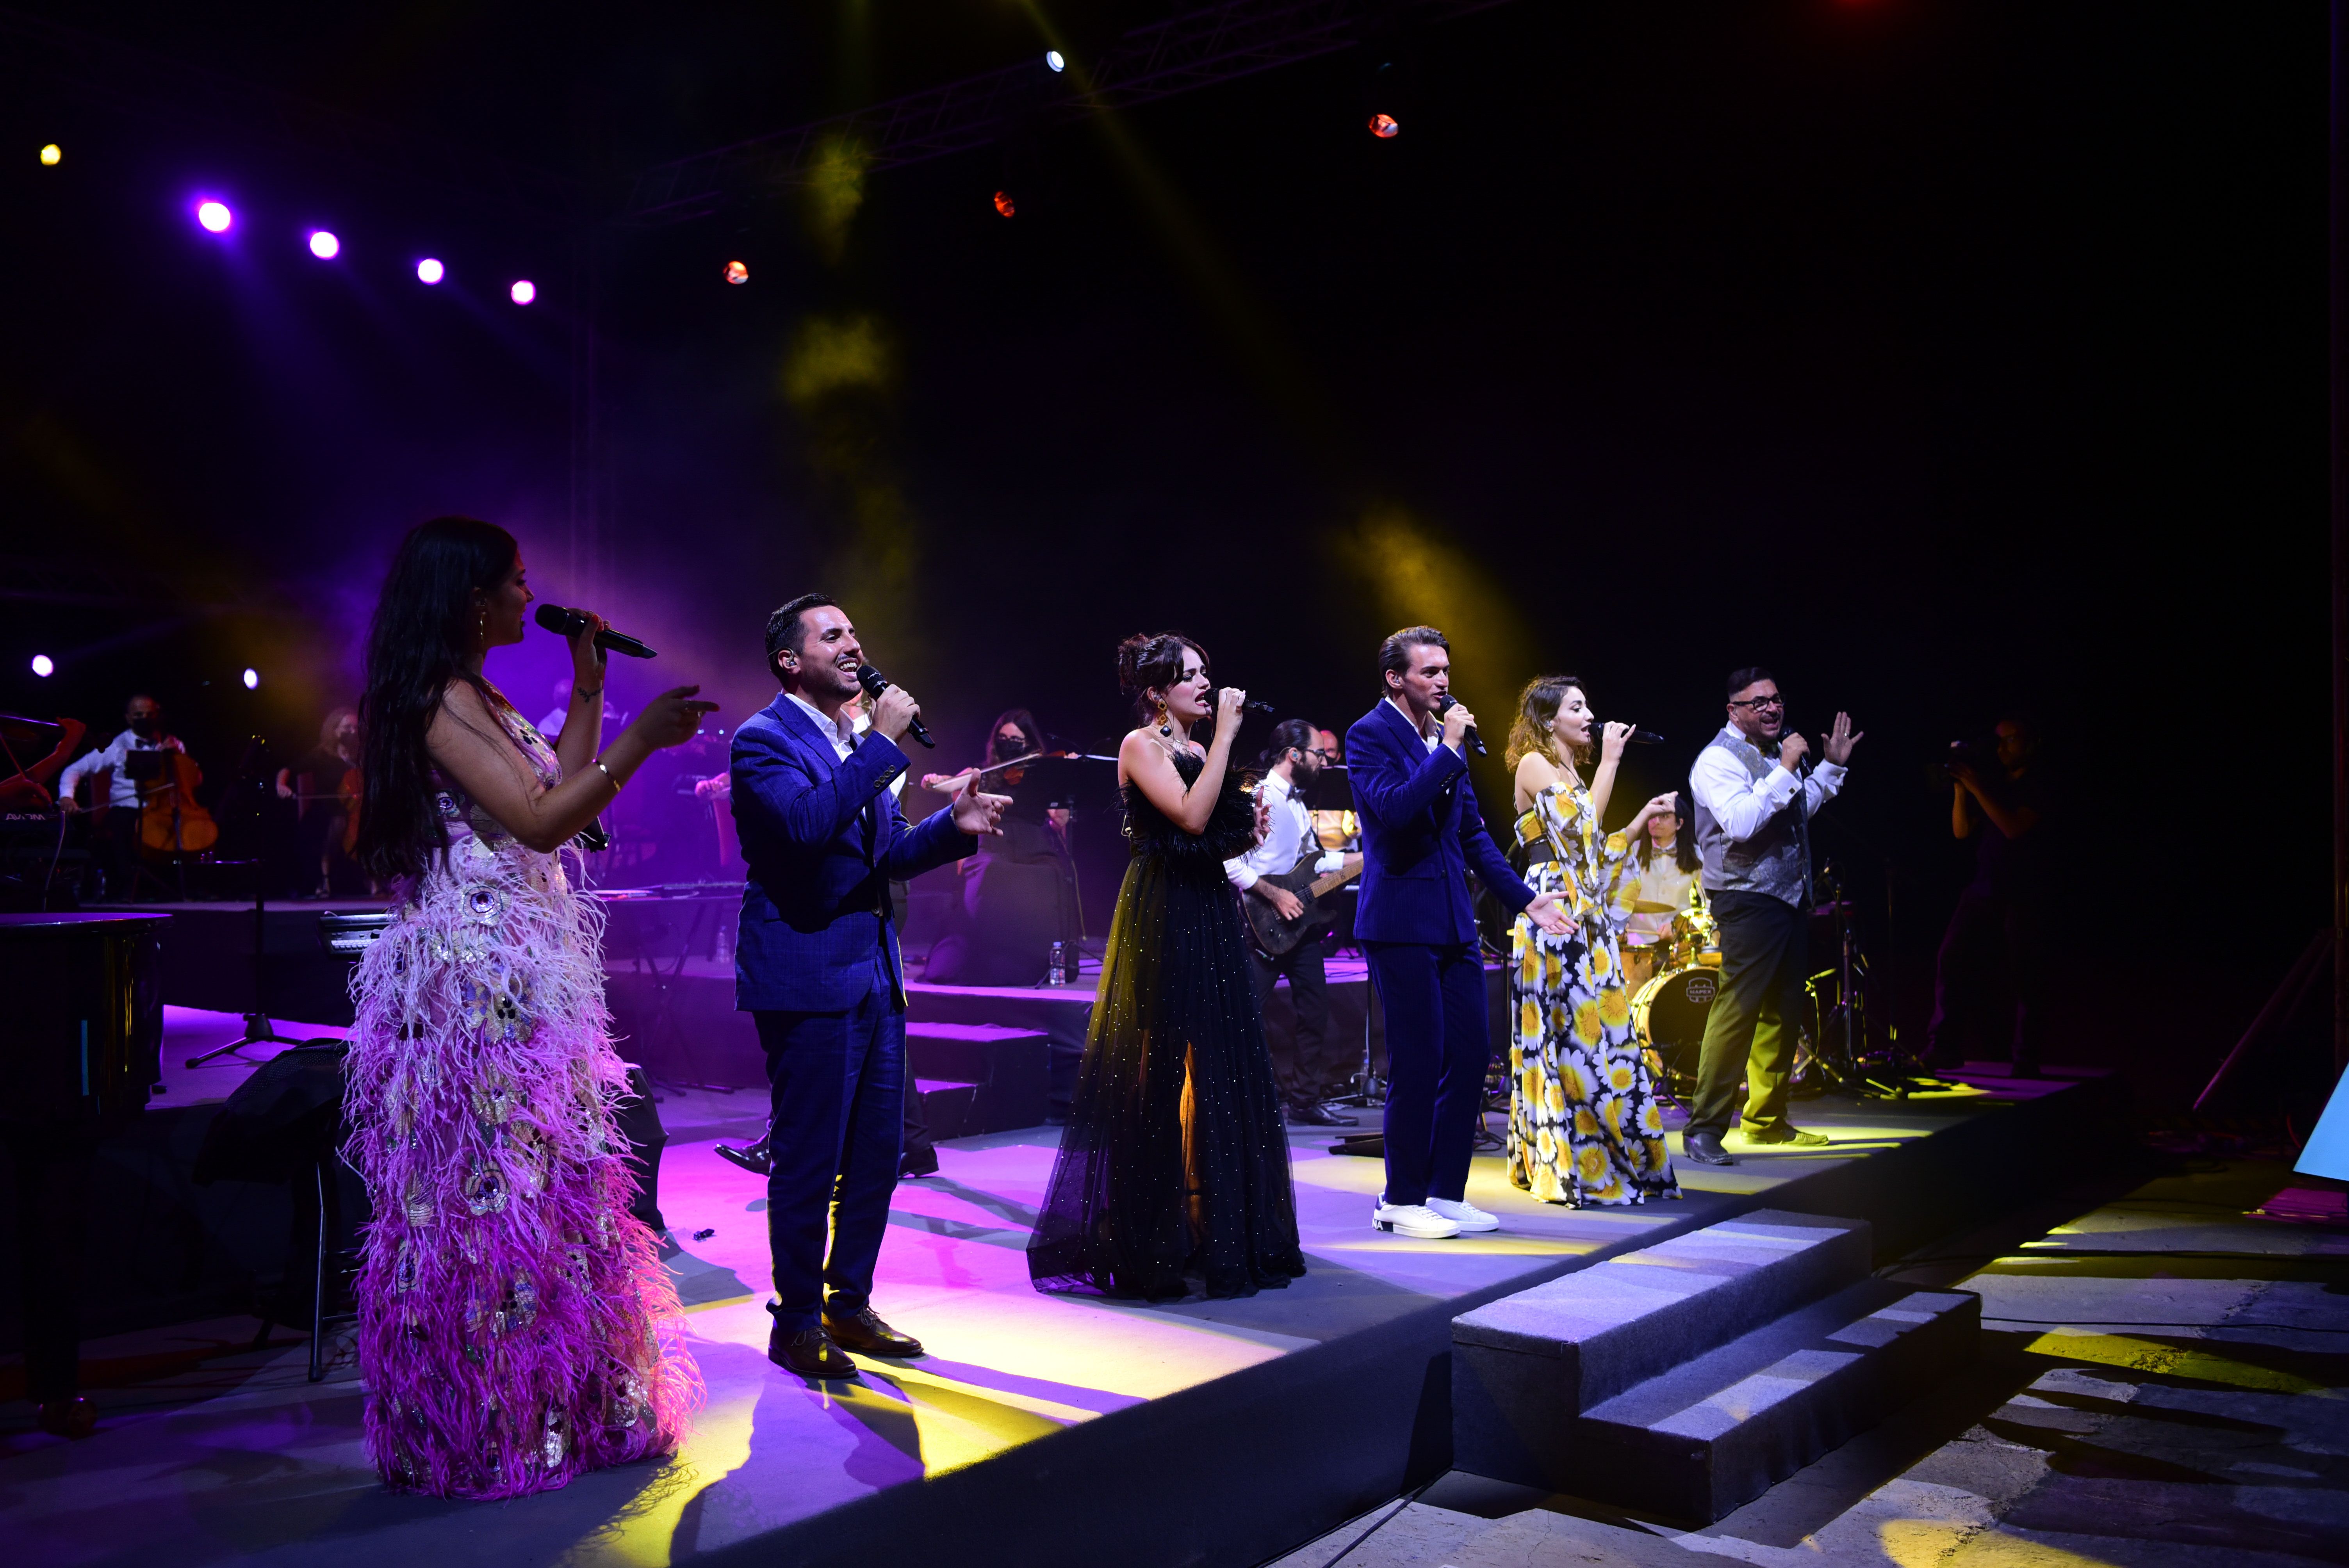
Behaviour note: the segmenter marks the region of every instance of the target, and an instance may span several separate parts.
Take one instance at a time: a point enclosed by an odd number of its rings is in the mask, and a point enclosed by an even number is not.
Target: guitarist
[[[1263,899],[1281,919],[1295,919],[1305,909],[1299,895],[1268,879],[1290,872],[1309,855],[1316,873],[1340,869],[1341,855],[1319,852],[1303,797],[1329,755],[1318,731],[1307,721],[1291,718],[1275,727],[1262,758],[1268,769],[1258,790],[1268,827],[1257,849],[1226,862],[1226,875],[1246,899]],[[1323,1102],[1342,1091],[1353,1068],[1354,1052],[1343,1043],[1330,1039],[1322,940],[1317,934],[1276,958],[1252,944],[1250,956],[1260,1009],[1281,977],[1288,980],[1297,1024],[1287,1050],[1273,1049],[1273,1061],[1288,1119],[1292,1125],[1353,1126],[1354,1120],[1328,1110]]]

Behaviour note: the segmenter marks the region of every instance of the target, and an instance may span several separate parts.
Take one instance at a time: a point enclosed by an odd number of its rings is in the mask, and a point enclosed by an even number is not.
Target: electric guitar
[[[1335,910],[1319,903],[1323,897],[1358,876],[1364,858],[1359,853],[1346,855],[1340,869],[1317,878],[1312,869],[1320,853],[1317,851],[1307,853],[1289,872],[1260,878],[1260,882],[1288,891],[1299,898],[1303,907],[1295,918],[1284,920],[1275,912],[1269,901],[1256,894],[1253,888],[1241,896],[1254,942],[1270,957],[1281,957],[1335,920]]]

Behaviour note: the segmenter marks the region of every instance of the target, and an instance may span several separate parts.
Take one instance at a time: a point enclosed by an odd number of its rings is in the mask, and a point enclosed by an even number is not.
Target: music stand
[[[186,1060],[185,1066],[190,1068],[202,1067],[220,1057],[234,1053],[250,1045],[262,1044],[301,1046],[311,1042],[277,1034],[265,1009],[264,980],[265,902],[266,884],[263,860],[212,862],[221,866],[246,866],[252,869],[254,888],[252,995],[254,1010],[242,1014],[244,1033],[240,1038]]]

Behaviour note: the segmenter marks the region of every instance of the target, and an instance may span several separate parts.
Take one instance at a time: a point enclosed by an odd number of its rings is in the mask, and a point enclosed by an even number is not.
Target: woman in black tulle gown
[[[1205,653],[1186,637],[1131,637],[1119,650],[1120,680],[1145,719],[1120,746],[1119,769],[1133,858],[1122,886],[1071,1109],[1028,1257],[1038,1289],[1148,1299],[1181,1297],[1197,1284],[1211,1296],[1246,1295],[1303,1274],[1283,1121],[1236,903],[1222,861],[1250,848],[1259,835],[1256,810],[1227,765],[1245,693],[1223,690],[1212,744],[1202,749],[1189,733],[1209,712]]]

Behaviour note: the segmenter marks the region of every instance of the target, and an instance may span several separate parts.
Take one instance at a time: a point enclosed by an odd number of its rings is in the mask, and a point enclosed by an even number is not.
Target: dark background
[[[16,50],[0,138],[9,329],[0,335],[1,708],[79,714],[109,736],[129,690],[152,689],[216,780],[254,732],[298,752],[326,707],[356,696],[357,643],[390,543],[420,517],[460,510],[513,529],[543,596],[596,606],[663,652],[614,678],[618,701],[698,678],[736,719],[769,698],[757,648],[764,611],[810,585],[843,593],[883,665],[922,696],[946,764],[974,756],[994,711],[1019,703],[1088,749],[1123,729],[1110,656],[1120,635],[1174,624],[1202,638],[1220,676],[1340,730],[1369,705],[1376,638],[1406,620],[1444,624],[1495,755],[1480,779],[1489,814],[1506,810],[1498,743],[1516,684],[1539,669],[1578,672],[1599,709],[1671,738],[1629,767],[1613,815],[1675,782],[1714,725],[1725,668],[1771,664],[1809,734],[1847,707],[1868,734],[1822,840],[1852,876],[1909,1030],[1921,1028],[1933,943],[1968,865],[1930,760],[2016,702],[2040,712],[2069,779],[2064,1058],[2129,1066],[2157,1101],[2187,1099],[2327,912],[2325,14],[2322,7],[1780,1],[1760,5],[1515,4],[1112,118],[1020,132],[999,148],[870,176],[835,250],[802,195],[737,201],[693,222],[599,231],[361,169],[248,118],[97,96]],[[580,181],[584,211],[611,203],[634,169],[1032,56],[1043,36],[1019,6],[707,5],[685,19],[605,5],[245,6],[235,19],[155,4],[31,9],[107,38]],[[840,330],[876,347],[863,381],[811,394],[792,373]],[[533,716],[564,661],[536,633],[490,668]],[[580,458],[574,346],[593,295],[603,449]],[[1167,10],[1134,3],[1054,10],[1072,53]],[[1363,131],[1371,67],[1393,60],[1403,133],[1383,143]],[[583,484],[610,521],[608,560],[572,548]],[[231,201],[238,226],[214,239],[189,217],[199,193]],[[315,224],[345,241],[331,264],[301,247]],[[439,290],[412,278],[424,253],[450,267]]]

